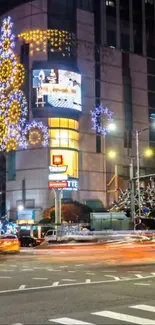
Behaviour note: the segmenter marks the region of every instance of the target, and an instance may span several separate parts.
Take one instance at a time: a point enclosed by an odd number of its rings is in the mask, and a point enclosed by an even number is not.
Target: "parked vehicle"
[[[67,237],[66,236],[61,234],[59,231],[55,230],[48,230],[47,233],[46,233],[44,238],[45,242],[51,243],[52,242],[58,242],[67,240]]]
[[[20,243],[17,236],[15,235],[9,234],[5,234],[0,236],[0,252],[16,253],[20,251]]]
[[[28,236],[23,236],[19,237],[19,240],[21,247],[34,247],[38,245],[42,242],[42,240],[34,237]]]

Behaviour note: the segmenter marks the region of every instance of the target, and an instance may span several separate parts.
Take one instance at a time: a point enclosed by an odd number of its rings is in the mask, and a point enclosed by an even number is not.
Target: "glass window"
[[[137,1],[133,1],[133,20],[134,38],[134,52],[141,55],[142,53],[142,1],[140,0],[135,0]]]
[[[148,102],[149,106],[155,108],[155,93],[151,92],[148,92]]]
[[[79,133],[75,131],[72,131],[64,129],[52,129],[54,130],[49,130],[50,140],[50,147],[63,147],[77,149],[78,151],[79,147]]]
[[[70,119],[69,122],[69,128],[74,129],[75,127],[75,121]]]
[[[66,173],[70,177],[78,178],[79,177],[78,172],[78,167],[79,163],[78,162],[79,156],[77,151],[69,150],[62,150],[56,149],[54,150],[50,150],[50,163],[52,166],[53,161],[52,159],[53,155],[62,155],[63,157],[63,164],[68,166]]]
[[[147,56],[151,57],[155,57],[155,47],[154,36],[155,32],[154,19],[154,5],[153,0],[148,0],[146,1],[145,2],[145,10],[146,28],[146,33],[147,51]]]
[[[64,118],[60,118],[60,128],[68,128],[68,119]]]
[[[14,181],[16,177],[16,152],[9,152],[8,155],[8,181]]]
[[[79,122],[75,120],[71,119],[63,118],[49,118],[48,121],[48,126],[51,128],[67,128],[72,129],[79,130]]]
[[[96,153],[101,153],[101,135],[96,135]]]
[[[153,91],[155,91],[155,76],[152,76],[148,75],[148,90]]]
[[[59,123],[60,119],[58,118],[49,118],[48,121],[48,126],[54,128],[55,127],[59,127]]]
[[[154,125],[155,119],[155,109],[149,109],[149,120],[150,126],[151,126],[152,122]],[[149,130],[149,140],[155,142],[155,132],[153,127],[149,127],[151,128]]]
[[[120,31],[121,45],[121,49],[126,50],[124,51],[129,51],[130,49],[130,36],[129,19],[129,0],[120,0]]]
[[[147,66],[148,74],[155,75],[155,60],[148,59],[147,62]]]

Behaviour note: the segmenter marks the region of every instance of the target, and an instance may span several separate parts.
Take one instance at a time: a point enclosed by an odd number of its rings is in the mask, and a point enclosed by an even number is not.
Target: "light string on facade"
[[[13,50],[15,46],[15,37],[12,33],[13,24],[10,17],[3,20],[1,31],[0,40],[0,94],[1,98],[0,109],[0,151],[7,151],[5,152],[15,151],[19,149],[27,149],[29,146],[38,145],[48,146],[48,128],[41,122],[32,121],[27,123],[28,107],[27,100],[23,92],[20,88],[23,85],[25,76],[25,70],[23,65],[19,63],[17,58]]]

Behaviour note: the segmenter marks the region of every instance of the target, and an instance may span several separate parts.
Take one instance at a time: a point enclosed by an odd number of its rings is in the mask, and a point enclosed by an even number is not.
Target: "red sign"
[[[63,159],[62,155],[53,155],[53,165],[62,165],[63,163]]]
[[[68,186],[68,182],[66,181],[51,181],[48,183],[49,189],[63,188],[67,188]]]

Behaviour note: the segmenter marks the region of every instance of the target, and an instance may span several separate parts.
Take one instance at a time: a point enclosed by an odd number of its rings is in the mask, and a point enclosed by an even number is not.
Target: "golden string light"
[[[8,118],[9,124],[13,124],[13,125],[18,123],[21,116],[21,105],[19,101],[17,100],[13,100],[10,105],[8,113]]]
[[[8,38],[4,39],[4,41],[2,43],[3,52],[4,51],[8,51],[10,47],[11,43],[10,39]]]
[[[43,137],[39,129],[31,129],[29,132],[28,137],[29,135],[29,144],[32,145],[38,145],[42,143],[43,139]]]
[[[7,82],[10,78],[11,78],[13,69],[13,65],[11,60],[7,58],[7,59],[2,60],[2,64],[0,66],[0,81],[3,83]]]
[[[34,55],[35,52],[41,52],[39,51],[46,52],[47,50],[47,41],[50,46],[50,51],[53,52],[61,52],[64,57],[66,54],[65,52],[69,50],[69,46],[71,46],[73,42],[73,35],[67,31],[62,30],[62,31],[56,29],[50,30],[52,29],[45,30],[41,30],[37,29],[39,30],[30,30],[26,32],[24,32],[18,35],[19,39],[29,43],[30,45],[30,55]]]
[[[6,152],[15,151],[17,151],[18,147],[18,143],[16,139],[14,138],[9,138],[6,144]]]
[[[20,89],[24,82],[25,76],[25,71],[24,66],[20,63],[19,62],[16,66],[16,71],[15,71],[13,80],[12,84],[15,90],[16,89]]]
[[[5,125],[5,120],[4,116],[0,116],[0,143],[1,145],[3,141],[7,134],[8,129],[6,123]]]

